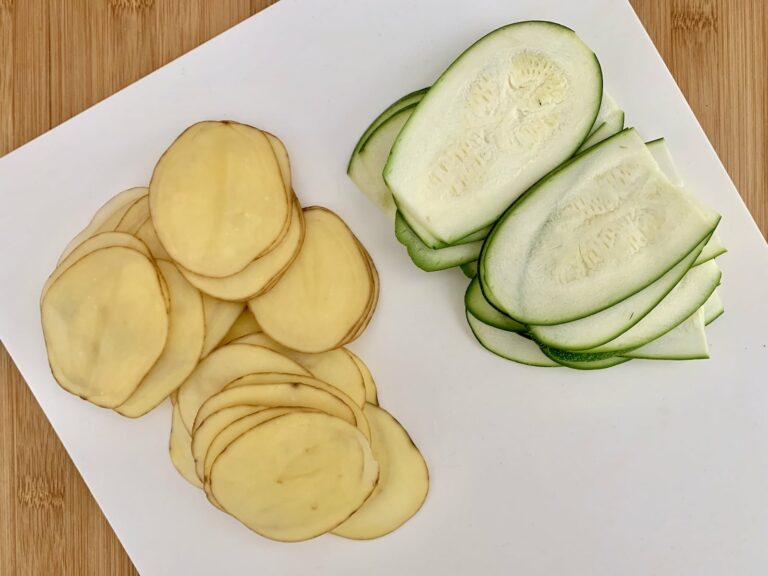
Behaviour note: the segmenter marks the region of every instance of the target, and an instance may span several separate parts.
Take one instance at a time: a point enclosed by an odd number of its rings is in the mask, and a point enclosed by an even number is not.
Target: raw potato
[[[216,459],[211,469],[210,480],[211,493],[223,508],[255,532],[272,539],[289,542],[309,539],[335,528],[361,506],[374,489],[378,475],[378,467],[367,442],[360,432],[346,422],[325,414],[289,413],[254,427],[229,445]]]
[[[178,402],[183,420],[188,430],[192,430],[198,410],[206,400],[223,389],[227,384],[244,375],[259,372],[282,372],[306,376],[310,376],[309,372],[298,364],[283,355],[263,347],[241,344],[232,344],[216,350],[202,360],[178,391]]]
[[[245,308],[238,317],[225,336],[221,339],[221,345],[226,345],[246,336],[260,333],[261,329],[255,319],[255,318],[248,308]]]
[[[120,232],[124,232],[135,235],[138,231],[149,219],[149,201],[148,196],[143,196],[132,205],[125,213],[116,227],[115,231]]]
[[[315,207],[304,210],[306,237],[301,249],[294,262],[274,287],[265,294],[249,301],[249,305],[264,332],[284,346],[301,352],[321,352],[341,346],[367,312],[374,287],[367,260],[358,247],[357,240],[343,221],[331,211]]]
[[[100,406],[112,408],[120,405],[133,393],[159,357],[166,343],[168,328],[168,318],[158,274],[151,261],[138,251],[123,247],[109,247],[90,253],[75,263],[53,282],[44,296],[41,307],[43,328],[53,375],[64,389]]]
[[[380,286],[378,273],[370,256],[363,246],[358,242],[359,247],[366,259],[373,284],[373,292],[364,316],[359,323],[352,334],[344,340],[345,344],[358,338],[364,332],[373,316],[378,302]]]
[[[365,401],[371,404],[378,405],[378,400],[376,384],[370,371],[366,364],[356,355],[351,351],[345,348],[345,352],[350,355],[350,356],[356,364],[362,375],[365,388]]]
[[[335,387],[350,397],[360,407],[364,407],[366,396],[366,390],[362,374],[357,365],[345,349],[341,348],[315,354],[311,354],[293,351],[279,344],[263,333],[259,333],[241,337],[235,342],[264,346],[281,353],[297,362],[307,369],[317,378]]]
[[[369,404],[363,409],[371,425],[371,450],[380,467],[380,474],[378,482],[369,498],[351,517],[333,531],[337,535],[353,539],[370,539],[380,537],[395,530],[409,519],[419,510],[426,498],[429,487],[429,476],[427,467],[422,455],[400,423],[387,412],[379,407]]]
[[[232,122],[209,122],[197,123],[187,129],[166,151],[155,168],[150,185],[150,211],[157,234],[168,253],[183,267],[198,274],[214,277],[230,276],[242,270],[253,260],[269,251],[287,228],[290,200],[282,180],[278,163],[269,141],[262,132],[252,127]]]
[[[196,474],[194,461],[192,457],[191,448],[192,438],[184,425],[179,412],[178,405],[174,403],[172,414],[172,422],[169,443],[169,452],[170,458],[174,466],[183,478],[198,488],[203,488],[202,483]]]
[[[205,332],[202,298],[199,292],[187,282],[172,262],[158,260],[157,264],[169,288],[171,302],[167,343],[160,357],[136,390],[127,401],[115,409],[118,413],[130,417],[138,417],[150,411],[181,385],[198,363],[203,344]]]
[[[205,357],[217,347],[221,342],[245,308],[244,303],[234,302],[226,302],[203,294],[203,302],[206,327],[205,341],[201,357]]]
[[[160,242],[157,236],[153,225],[151,219],[147,219],[143,225],[138,230],[135,235],[146,245],[155,259],[172,260]]]
[[[61,263],[71,252],[75,248],[90,237],[102,232],[113,231],[119,222],[123,215],[135,201],[148,194],[148,188],[142,187],[136,187],[121,192],[109,200],[99,209],[86,227],[71,240],[62,253],[57,263]]]

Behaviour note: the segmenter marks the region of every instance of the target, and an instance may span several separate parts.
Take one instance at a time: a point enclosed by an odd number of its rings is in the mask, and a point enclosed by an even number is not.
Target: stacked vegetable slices
[[[634,359],[692,359],[709,357],[704,327],[722,313],[722,304],[716,289],[722,275],[714,259],[726,251],[715,232],[720,216],[685,190],[663,138],[645,144],[634,129],[624,129],[624,112],[608,94],[602,93],[596,115],[589,118],[591,127],[569,152],[540,122],[533,134],[529,118],[541,120],[539,109],[525,108],[531,93],[552,118],[558,117],[558,104],[569,110],[568,94],[555,97],[560,79],[572,80],[572,70],[584,70],[582,42],[544,22],[508,26],[492,33],[468,49],[431,89],[411,93],[388,108],[363,135],[351,157],[348,173],[361,190],[395,219],[395,234],[419,269],[435,271],[459,266],[472,280],[464,297],[470,329],[483,346],[504,358],[536,366],[564,366],[585,369],[610,367]],[[533,184],[516,165],[541,155],[558,162]],[[458,196],[487,206],[481,209],[496,216],[490,226],[480,227]],[[532,27],[559,43],[559,60],[522,32]],[[492,38],[496,50],[507,51],[507,67],[499,66],[495,56],[477,49]],[[469,213],[471,233],[457,239],[445,232],[461,228],[461,212]],[[495,131],[500,125],[517,135],[513,147]],[[507,181],[491,163],[506,166],[515,177]],[[509,202],[499,211],[500,177]],[[557,133],[572,131],[573,123],[559,122]],[[419,149],[419,158],[407,158],[407,150]],[[474,89],[481,84],[484,88],[478,102]],[[602,91],[602,81],[586,75]],[[432,143],[425,144],[431,121]],[[453,151],[453,160],[445,160],[446,151]],[[443,173],[433,179],[436,164]],[[525,74],[515,65],[523,60]]]

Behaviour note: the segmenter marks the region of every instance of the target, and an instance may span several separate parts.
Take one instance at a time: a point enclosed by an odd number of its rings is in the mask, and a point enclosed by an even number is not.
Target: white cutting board
[[[430,575],[684,576],[765,575],[768,566],[768,249],[709,143],[628,3],[618,0],[369,0],[284,0],[1,160],[0,267],[0,335],[136,566],[144,575]],[[62,391],[49,374],[38,315],[38,293],[62,248],[108,197],[125,188],[147,183],[157,157],[181,130],[197,120],[232,118],[267,129],[284,139],[292,156],[297,191],[304,205],[325,204],[343,216],[369,249],[381,274],[381,299],[371,327],[353,347],[369,364],[379,384],[381,401],[406,425],[429,463],[433,485],[421,513],[389,537],[357,543],[328,535],[306,543],[286,545],[262,539],[208,504],[202,494],[179,477],[167,457],[168,405],[135,422],[94,407]],[[724,215],[719,233],[731,251],[721,259],[726,314],[709,328],[712,360],[691,362],[633,362],[598,373],[523,367],[492,356],[475,343],[463,319],[462,295],[467,281],[456,271],[428,274],[413,267],[387,222],[344,176],[348,156],[361,131],[386,105],[407,92],[428,85],[469,43],[498,26],[524,19],[550,19],[573,27],[600,57],[608,89],[646,139],[665,136],[688,186]]]

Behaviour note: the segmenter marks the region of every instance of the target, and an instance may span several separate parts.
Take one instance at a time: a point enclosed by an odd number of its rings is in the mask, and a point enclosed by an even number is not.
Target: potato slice
[[[378,467],[367,441],[357,429],[342,420],[325,414],[293,412],[273,419],[254,427],[231,443],[214,461],[210,475],[210,491],[224,509],[254,531],[271,539],[289,542],[309,539],[333,529],[360,507],[373,490],[378,476]]]
[[[115,231],[120,232],[124,232],[135,235],[138,231],[149,219],[149,201],[148,196],[143,196],[132,205],[125,213],[116,227]]]
[[[206,400],[223,389],[228,384],[239,377],[256,372],[283,372],[306,376],[310,376],[309,372],[297,363],[278,353],[263,347],[244,344],[232,344],[216,350],[202,360],[178,390],[178,402],[183,420],[188,430],[192,431],[198,411]]]
[[[277,160],[284,186],[289,193],[292,193],[292,173],[289,155],[283,142],[276,136],[268,132],[262,131],[268,140],[272,148]]]
[[[220,299],[232,301],[244,301],[264,292],[278,278],[286,271],[298,254],[305,235],[303,213],[297,201],[294,201],[290,219],[290,225],[286,235],[280,243],[272,250],[248,264],[244,269],[234,275],[223,278],[213,278],[184,271],[186,277],[192,284],[205,293]]]
[[[113,231],[119,222],[123,215],[135,201],[148,193],[148,188],[144,187],[136,187],[121,192],[113,197],[100,207],[87,226],[71,240],[65,248],[60,257],[58,263],[60,263],[78,246],[90,237],[101,232],[109,231]]]
[[[177,404],[173,404],[172,423],[169,441],[169,450],[170,458],[174,466],[181,476],[194,486],[202,488],[202,484],[195,471],[195,465],[191,451],[191,445],[192,439],[181,419],[180,412]]]
[[[362,244],[359,244],[360,250],[365,257],[368,264],[368,268],[373,284],[373,291],[364,315],[348,336],[344,339],[343,344],[346,344],[355,340],[364,332],[373,316],[378,303],[380,285],[377,271],[372,260]]]
[[[246,336],[257,334],[261,333],[261,329],[250,310],[246,307],[238,317],[225,336],[221,339],[221,345],[226,345]]]
[[[206,356],[218,346],[245,308],[245,304],[238,302],[226,302],[203,294],[203,303],[206,326],[206,330],[205,341],[202,353],[202,357]]]
[[[376,384],[370,371],[366,364],[355,354],[350,350],[344,348],[345,352],[350,355],[350,356],[356,364],[362,375],[365,388],[365,394],[366,402],[371,404],[378,405],[378,401]]]
[[[380,537],[395,530],[413,516],[421,507],[426,498],[429,488],[429,476],[427,467],[422,455],[400,423],[387,412],[379,407],[369,404],[363,409],[371,424],[371,450],[380,467],[380,474],[378,482],[369,498],[350,518],[333,530],[334,534],[348,538],[361,540]]]
[[[133,393],[160,356],[167,339],[168,317],[157,270],[149,259],[140,252],[126,247],[109,247],[91,253],[74,263],[51,284],[43,298],[41,306],[42,322],[49,360],[54,377],[64,389],[100,406],[112,408],[120,405]]]
[[[249,305],[261,327],[271,338],[289,348],[304,352],[321,352],[338,347],[350,333],[365,314],[374,288],[365,257],[359,250],[355,237],[343,221],[330,210],[314,207],[304,210],[306,236],[300,252],[290,267],[273,288],[263,295],[249,301]]]
[[[196,124],[184,131],[161,157],[152,175],[149,194],[151,215],[158,236],[168,253],[184,268],[198,274],[214,277],[230,276],[244,269],[250,262],[270,250],[286,228],[291,202],[282,180],[278,163],[269,141],[262,132],[252,127],[232,122],[207,121]]]
[[[274,350],[294,360],[311,372],[313,376],[333,386],[348,396],[361,408],[365,405],[366,392],[362,374],[354,360],[342,349],[336,349],[325,352],[313,354],[298,352],[289,349],[281,345],[262,332],[241,337],[234,342],[264,346]]]
[[[148,412],[158,405],[183,383],[198,363],[204,340],[205,328],[202,301],[199,291],[190,285],[172,262],[160,260],[157,264],[169,288],[170,296],[170,307],[168,339],[161,356],[127,401],[115,409],[120,414],[130,417],[138,417]]]
[[[160,242],[150,218],[146,220],[144,224],[138,229],[135,235],[138,238],[146,245],[155,259],[172,260]]]
[[[279,373],[258,373],[245,376],[234,381],[228,384],[224,390],[228,390],[240,386],[258,384],[277,384],[284,383],[309,385],[327,392],[331,394],[346,404],[354,417],[354,422],[366,438],[370,439],[370,428],[366,418],[358,404],[346,394],[338,389],[334,386],[314,377],[309,377]],[[202,414],[202,408],[198,415],[202,418],[208,417]]]

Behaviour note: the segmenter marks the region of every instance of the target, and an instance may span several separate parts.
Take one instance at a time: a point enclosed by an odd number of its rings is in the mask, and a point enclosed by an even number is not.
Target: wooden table
[[[5,154],[268,5],[270,0],[0,0],[0,155]],[[764,233],[768,233],[768,195],[765,182],[768,171],[768,4],[762,0],[631,0]],[[4,349],[0,345],[0,575],[122,575],[136,572]]]

